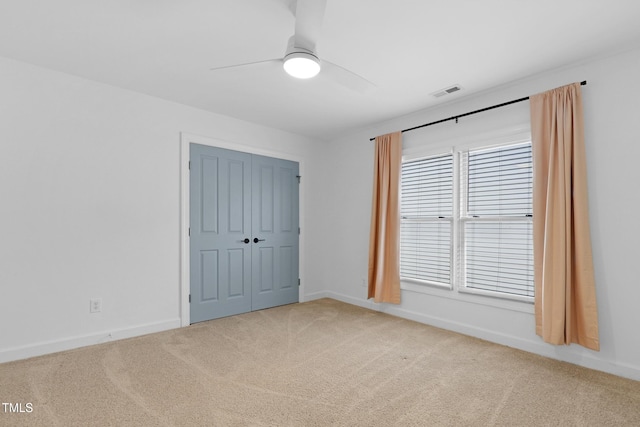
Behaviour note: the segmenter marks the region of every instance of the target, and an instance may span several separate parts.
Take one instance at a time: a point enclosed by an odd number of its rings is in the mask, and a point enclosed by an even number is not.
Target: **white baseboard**
[[[326,291],[322,291],[313,293],[310,294],[302,295],[300,299],[301,303],[329,297]]]
[[[370,300],[365,300],[358,298],[348,296],[330,291],[322,291],[306,295],[304,299],[305,302],[319,299],[324,298],[329,298],[350,304],[370,309],[377,311],[381,311],[381,304],[377,304]]]
[[[181,326],[179,318],[170,320],[140,325],[134,327],[105,331],[98,333],[55,340],[19,347],[4,350],[0,350],[0,363],[29,358],[92,345],[104,343],[110,341],[124,339],[177,328]]]
[[[569,347],[560,347],[547,344],[542,341],[537,342],[519,337],[485,329],[469,324],[465,324],[400,308],[396,306],[385,304],[377,304],[371,301],[345,295],[330,291],[317,293],[317,298],[308,299],[330,298],[350,304],[382,312],[410,320],[470,336],[557,360],[635,380],[640,382],[640,367],[623,363],[597,358],[587,353],[577,353]]]

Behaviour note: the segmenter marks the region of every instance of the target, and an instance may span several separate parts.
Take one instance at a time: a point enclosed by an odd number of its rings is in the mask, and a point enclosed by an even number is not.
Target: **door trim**
[[[304,176],[304,162],[302,157],[273,150],[267,150],[247,145],[182,132],[180,136],[181,141],[180,154],[180,270],[179,309],[181,326],[190,326],[190,307],[189,303],[190,283],[190,272],[189,217],[190,192],[189,175],[189,144],[193,143],[259,155],[298,162],[300,175]],[[299,235],[299,274],[301,281],[299,288],[299,301],[303,302],[304,288],[304,232]],[[304,231],[304,191],[305,179],[300,182],[299,193],[299,226]]]

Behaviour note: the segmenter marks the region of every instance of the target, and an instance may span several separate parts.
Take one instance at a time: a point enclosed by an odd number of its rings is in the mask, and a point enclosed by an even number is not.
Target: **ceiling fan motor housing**
[[[295,40],[295,36],[292,36],[289,41],[283,60],[283,67],[288,74],[294,77],[304,79],[313,77],[319,73],[321,67],[320,64],[320,60],[317,55],[313,50],[304,47],[296,46]]]

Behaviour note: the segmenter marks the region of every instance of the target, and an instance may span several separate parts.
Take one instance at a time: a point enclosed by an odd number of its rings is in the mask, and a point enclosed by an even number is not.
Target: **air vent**
[[[435,92],[431,93],[431,95],[437,98],[453,93],[454,93],[461,90],[462,88],[461,86],[456,84],[452,86],[439,90]]]

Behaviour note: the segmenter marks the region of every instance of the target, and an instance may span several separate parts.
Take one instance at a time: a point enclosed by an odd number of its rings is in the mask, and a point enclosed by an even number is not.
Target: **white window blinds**
[[[502,147],[485,150],[472,151],[468,153],[468,198],[467,213],[472,216],[523,216],[532,214],[532,160],[531,143]]]
[[[464,257],[463,265],[464,285],[467,288],[532,298],[534,294],[533,273],[532,217],[532,168],[531,143],[521,144],[463,153],[461,158],[462,192],[463,245]]]
[[[439,156],[403,162],[401,177],[401,215],[400,276],[405,279],[428,282],[441,285],[450,286],[452,282],[452,228],[453,206],[453,154]]]

